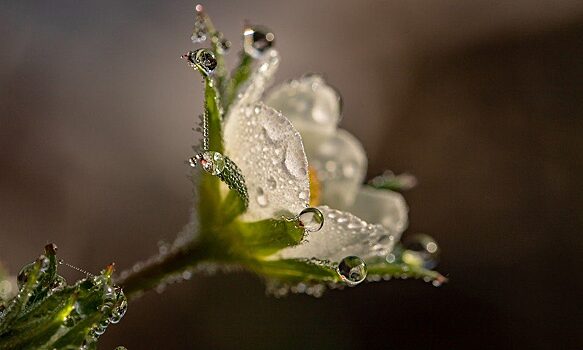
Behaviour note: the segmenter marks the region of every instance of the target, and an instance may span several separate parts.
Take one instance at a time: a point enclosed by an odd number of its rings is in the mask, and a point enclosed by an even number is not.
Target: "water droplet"
[[[112,311],[109,321],[110,322],[114,324],[119,323],[127,311],[128,303],[127,299],[121,290],[118,296],[118,300],[116,305]]]
[[[223,156],[221,153],[212,151],[206,151],[196,155],[196,156],[189,159],[189,163],[191,167],[196,167],[196,163],[200,163],[204,170],[208,172],[213,175],[217,175],[221,174],[225,167],[225,161]]]
[[[258,205],[261,207],[266,207],[268,204],[268,200],[267,195],[261,187],[258,187],[257,190],[256,200]]]
[[[217,48],[222,54],[227,53],[232,45],[231,41],[230,41],[225,38],[221,38],[218,45],[217,44]]]
[[[217,61],[214,55],[210,50],[204,49],[197,49],[197,50],[189,52],[182,57],[187,59],[191,66],[202,71],[202,73],[208,76],[213,72],[217,65]]]
[[[337,271],[340,276],[342,280],[350,286],[354,286],[364,281],[367,275],[367,269],[366,265],[364,261],[358,257],[354,256],[349,256],[342,259],[337,268]]]
[[[275,178],[271,175],[270,175],[266,181],[269,189],[271,190],[275,190],[277,187],[277,182]]]
[[[298,195],[298,198],[301,200],[307,201],[305,200],[307,200],[309,196],[309,192],[304,190],[305,191],[300,191]]]
[[[244,31],[244,36],[243,41],[244,51],[249,55],[254,58],[259,58],[266,51],[273,46],[275,38],[274,34],[268,29],[262,26],[249,26]]]
[[[301,211],[301,212],[298,216],[299,223],[306,231],[310,232],[314,232],[318,231],[323,227],[324,221],[324,217],[322,213],[319,209],[312,207],[308,207]]]
[[[424,234],[417,234],[407,238],[404,243],[404,247],[405,249],[402,254],[402,260],[406,263],[411,265],[420,266],[430,269],[434,268],[438,264],[439,248],[436,241],[431,236]]]

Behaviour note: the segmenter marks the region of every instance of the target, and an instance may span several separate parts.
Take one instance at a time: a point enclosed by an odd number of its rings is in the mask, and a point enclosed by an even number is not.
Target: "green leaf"
[[[57,272],[56,246],[50,244],[45,247],[45,253],[35,262],[24,267],[19,276],[20,290],[0,316],[0,349],[47,349],[79,347],[84,344],[91,347],[110,322],[117,322],[124,314],[127,303],[123,292],[112,284],[111,277],[113,266],[109,266],[97,276],[89,276],[68,287],[65,281]],[[68,338],[76,340],[74,344],[67,342]],[[66,335],[65,341],[61,338]]]

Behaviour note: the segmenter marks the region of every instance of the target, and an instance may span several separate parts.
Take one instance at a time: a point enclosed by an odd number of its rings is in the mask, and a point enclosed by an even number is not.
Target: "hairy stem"
[[[114,282],[122,287],[126,296],[130,300],[139,296],[144,292],[154,288],[170,276],[193,267],[198,263],[208,257],[206,250],[201,248],[201,246],[196,243],[182,249],[177,249],[165,255],[158,258],[152,259],[142,267],[131,271],[125,276],[117,278]]]

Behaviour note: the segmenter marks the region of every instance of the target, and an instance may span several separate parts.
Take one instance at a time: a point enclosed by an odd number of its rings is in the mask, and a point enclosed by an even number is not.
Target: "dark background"
[[[579,1],[445,1],[207,1],[206,8],[237,49],[243,20],[269,25],[275,32],[283,59],[278,82],[308,72],[323,72],[343,94],[345,105],[342,126],[359,137],[368,152],[370,176],[387,169],[416,173],[421,185],[406,195],[410,208],[410,232],[428,232],[440,242],[443,254],[440,268],[452,281],[439,289],[418,281],[396,281],[368,284],[341,292],[331,291],[319,300],[299,294],[280,300],[265,296],[263,282],[248,273],[196,277],[159,295],[152,292],[132,304],[124,320],[106,331],[100,347],[109,350],[120,344],[133,349],[345,349],[366,348],[413,349],[583,349],[581,266],[583,215],[583,154],[583,3]],[[64,260],[94,272],[113,260],[123,269],[155,252],[158,239],[171,240],[187,221],[192,194],[184,162],[194,141],[191,129],[202,102],[201,80],[177,57],[193,45],[189,42],[194,3],[190,1],[2,1],[0,8],[0,257],[13,273],[40,253],[45,242],[57,242]],[[72,271],[63,271],[72,278],[82,277]]]

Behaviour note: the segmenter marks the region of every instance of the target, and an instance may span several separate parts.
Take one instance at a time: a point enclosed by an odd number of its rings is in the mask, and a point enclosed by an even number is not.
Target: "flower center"
[[[317,176],[317,172],[313,167],[309,166],[308,171],[309,178],[310,196],[309,202],[310,206],[314,207],[320,204],[321,184]]]

